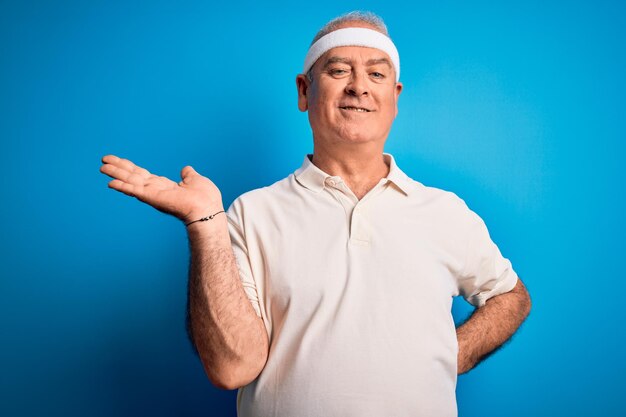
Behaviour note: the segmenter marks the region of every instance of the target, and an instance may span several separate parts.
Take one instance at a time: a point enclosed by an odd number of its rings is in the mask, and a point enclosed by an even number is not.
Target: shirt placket
[[[354,194],[339,177],[328,177],[325,183],[336,199],[342,204],[345,212],[349,230],[349,242],[361,246],[367,246],[371,243],[372,231],[368,208],[368,202],[382,191],[385,183],[386,185],[386,179],[382,179],[363,199],[359,200]]]

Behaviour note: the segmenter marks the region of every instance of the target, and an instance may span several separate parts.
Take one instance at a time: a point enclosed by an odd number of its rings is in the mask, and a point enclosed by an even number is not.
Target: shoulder
[[[467,210],[469,209],[465,201],[458,195],[455,192],[433,186],[426,185],[407,176],[407,181],[410,185],[411,190],[411,194],[424,203],[430,203],[442,205],[449,207],[450,209]]]
[[[407,177],[411,189],[410,196],[413,201],[421,208],[444,221],[453,224],[458,227],[463,226],[469,227],[481,218],[468,206],[465,200],[454,192],[440,188],[426,185],[411,178]]]
[[[436,187],[427,185],[414,179],[402,170],[396,165],[395,160],[391,157],[391,169],[388,178],[400,188],[408,195],[410,201],[422,205],[444,207],[454,210],[463,210],[468,207],[463,200],[458,195],[451,191]]]
[[[274,206],[288,202],[288,200],[293,198],[297,191],[294,174],[293,173],[288,176],[270,185],[245,192],[235,199],[227,210],[228,215],[237,219],[242,219],[249,212],[254,212],[260,214],[265,213]]]

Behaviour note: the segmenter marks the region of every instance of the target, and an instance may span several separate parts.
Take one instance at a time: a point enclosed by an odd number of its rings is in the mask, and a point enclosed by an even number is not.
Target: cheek
[[[328,98],[329,97],[324,96],[320,96],[316,98],[316,99],[310,109],[314,114],[317,119],[323,119],[325,120],[334,118],[334,110],[333,101]]]
[[[337,101],[342,95],[343,85],[336,80],[334,82],[330,82],[327,80],[322,80],[312,93],[314,98],[315,104],[319,109],[326,108],[332,108]]]
[[[320,91],[320,89],[316,88],[311,91],[311,93],[309,96],[309,104],[310,108],[314,109],[315,112],[319,112],[322,107],[325,100],[323,91]]]
[[[390,95],[385,98],[384,106],[385,110],[385,113],[388,114],[392,115],[392,117],[394,117],[396,112],[396,100],[394,95]]]
[[[324,103],[323,97],[317,96],[319,95],[315,95],[309,98],[309,106],[308,110],[309,120],[312,126],[314,126],[318,129],[323,128],[328,124],[329,117],[328,112]]]

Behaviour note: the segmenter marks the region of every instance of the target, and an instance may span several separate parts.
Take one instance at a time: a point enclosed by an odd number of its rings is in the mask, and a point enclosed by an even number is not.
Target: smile
[[[340,107],[340,109],[359,112],[370,112],[370,110],[363,108],[347,106]]]

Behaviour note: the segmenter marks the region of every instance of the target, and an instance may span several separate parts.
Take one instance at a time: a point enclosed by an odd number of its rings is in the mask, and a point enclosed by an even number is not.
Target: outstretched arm
[[[192,223],[187,229],[191,252],[188,294],[189,324],[192,341],[197,349],[205,370],[212,383],[220,388],[233,389],[243,386],[255,379],[264,367],[268,353],[268,337],[262,319],[257,316],[243,289],[231,245],[226,215],[221,213],[209,221]],[[109,183],[109,187],[135,198],[187,223],[223,210],[220,190],[209,179],[202,176],[188,166],[181,171],[182,182],[177,183],[164,177],[157,176],[125,159],[110,155],[103,157],[101,172],[113,178]]]
[[[529,314],[531,306],[530,296],[522,282],[519,278],[516,286],[509,292],[491,298],[481,307],[476,309],[467,321],[457,328],[458,352],[458,374],[466,373],[474,367],[510,338],[516,331]]]

